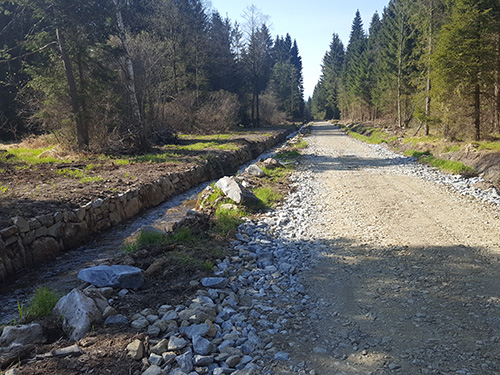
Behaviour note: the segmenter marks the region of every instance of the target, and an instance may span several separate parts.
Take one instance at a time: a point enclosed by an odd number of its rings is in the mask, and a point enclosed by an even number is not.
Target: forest
[[[78,2],[73,0],[13,0],[0,3],[0,140],[17,140],[31,134],[50,133],[62,144],[74,149],[94,151],[129,149],[143,150],[156,143],[163,144],[178,132],[207,134],[225,131],[239,125],[250,127],[293,121],[302,121],[304,112],[302,64],[297,43],[290,35],[271,37],[267,18],[254,5],[246,8],[242,25],[223,17],[200,0],[107,0]]]
[[[321,77],[309,102],[313,116],[317,119],[340,119],[348,121],[373,121],[385,124],[394,124],[397,129],[413,127],[424,135],[438,135],[450,140],[476,140],[492,138],[500,133],[500,2],[496,0],[391,0],[381,15],[375,12],[366,34],[359,10],[353,21],[348,46],[344,46],[338,35],[334,33],[330,46],[323,59]]]

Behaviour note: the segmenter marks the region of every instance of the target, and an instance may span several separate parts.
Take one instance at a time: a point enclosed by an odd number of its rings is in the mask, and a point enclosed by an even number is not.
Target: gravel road
[[[496,204],[498,196],[495,191],[478,193],[471,185],[472,181],[447,176],[377,146],[367,145],[346,135],[330,124],[320,122],[314,126],[301,172],[296,177],[299,186],[307,185],[312,193],[300,229],[316,250],[310,269],[303,274],[306,301],[291,330],[277,340],[280,346],[290,354],[291,363],[275,363],[273,372],[280,374],[296,373],[321,374],[500,374],[500,210]],[[483,194],[490,194],[492,204],[482,202]],[[278,224],[274,231],[281,233]]]

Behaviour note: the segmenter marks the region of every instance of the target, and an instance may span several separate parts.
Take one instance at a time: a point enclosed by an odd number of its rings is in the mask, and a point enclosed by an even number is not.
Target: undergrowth
[[[36,289],[33,295],[30,300],[28,308],[26,310],[26,318],[30,318],[30,319],[48,316],[50,316],[55,306],[59,300],[61,296],[53,290],[48,287],[44,286]]]

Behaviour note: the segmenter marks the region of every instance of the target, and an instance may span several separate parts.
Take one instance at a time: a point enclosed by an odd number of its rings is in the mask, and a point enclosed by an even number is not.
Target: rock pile
[[[291,194],[280,210],[268,213],[257,221],[248,221],[241,225],[236,240],[231,244],[237,254],[222,260],[215,268],[215,276],[201,280],[202,289],[197,292],[196,297],[179,306],[162,305],[157,309],[146,308],[132,317],[132,327],[149,335],[149,346],[139,340],[130,343],[128,350],[129,356],[138,360],[146,358],[150,366],[143,374],[193,375],[210,374],[218,375],[223,374],[245,375],[254,374],[270,374],[275,363],[283,363],[300,373],[306,374],[303,364],[294,367],[290,362],[289,354],[273,340],[278,336],[285,337],[292,330],[296,315],[306,314],[309,307],[309,299],[301,282],[301,275],[313,262],[316,247],[307,240],[307,229],[314,217],[314,208],[308,197],[314,192],[307,182],[310,178],[310,172],[296,174],[298,190]]]

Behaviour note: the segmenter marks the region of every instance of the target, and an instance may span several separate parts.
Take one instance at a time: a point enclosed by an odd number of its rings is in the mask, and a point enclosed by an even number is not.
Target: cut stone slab
[[[254,194],[246,189],[240,184],[236,181],[234,177],[228,177],[226,176],[217,181],[216,185],[225,195],[236,203],[251,204],[256,204],[260,201]]]
[[[144,279],[143,273],[141,269],[136,267],[121,265],[106,266],[102,265],[84,269],[79,272],[78,277],[82,281],[87,282],[98,287],[112,287],[116,289],[122,289],[124,288],[135,289],[139,288],[143,285]]]

